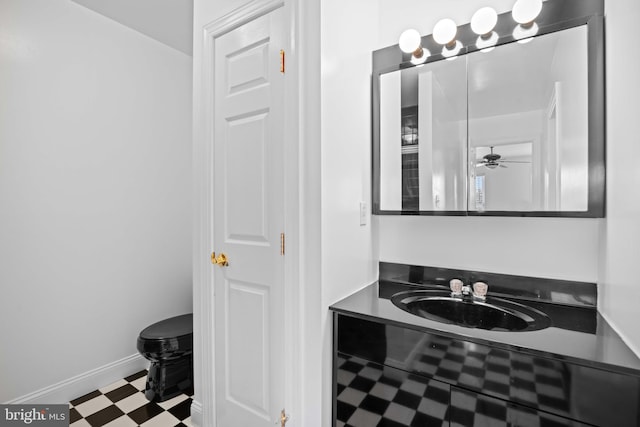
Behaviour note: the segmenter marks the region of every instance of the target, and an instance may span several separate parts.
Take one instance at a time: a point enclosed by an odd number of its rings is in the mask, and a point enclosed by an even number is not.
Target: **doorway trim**
[[[203,27],[202,32],[203,44],[200,94],[194,94],[193,183],[193,300],[194,322],[194,379],[195,393],[191,408],[193,424],[199,426],[216,427],[215,360],[215,335],[213,294],[214,284],[213,268],[209,256],[213,248],[213,190],[214,160],[213,156],[214,124],[213,116],[215,99],[214,86],[214,53],[215,40],[228,32],[278,8],[284,7],[287,39],[285,45],[287,63],[285,87],[284,130],[285,197],[284,204],[286,247],[284,274],[285,310],[286,329],[283,333],[289,346],[285,353],[287,372],[285,379],[285,407],[290,417],[289,427],[298,425],[302,417],[297,415],[300,404],[302,351],[299,339],[301,333],[300,322],[303,310],[299,285],[299,219],[300,215],[298,141],[298,91],[297,55],[294,49],[296,2],[291,5],[286,0],[253,0]]]

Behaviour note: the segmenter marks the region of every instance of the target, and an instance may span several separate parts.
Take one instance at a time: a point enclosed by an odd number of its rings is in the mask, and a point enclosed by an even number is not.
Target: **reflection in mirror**
[[[387,73],[380,75],[380,209],[392,211],[465,211],[466,207],[467,110],[466,63],[465,56]]]
[[[470,147],[470,158],[475,158],[475,174],[474,183],[475,199],[469,208],[480,211],[491,210],[530,210],[532,203],[532,161],[533,141],[522,141],[497,146],[483,147]],[[497,168],[500,173],[493,173]],[[493,190],[487,193],[486,188]],[[474,176],[473,170],[470,176]]]
[[[525,44],[513,43],[501,46],[489,52],[475,52],[467,55],[469,63],[468,75],[469,95],[468,104],[469,124],[469,210],[482,211],[586,211],[588,207],[588,123],[587,32],[586,25],[536,37]]]

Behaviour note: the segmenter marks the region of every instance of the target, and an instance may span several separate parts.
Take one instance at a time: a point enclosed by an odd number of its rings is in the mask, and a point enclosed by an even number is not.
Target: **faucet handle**
[[[453,295],[457,296],[462,295],[464,283],[463,284],[462,280],[455,278],[457,279],[451,279],[449,283],[452,294]]]
[[[488,287],[487,283],[480,281],[473,283],[473,293],[474,297],[481,300],[485,300],[488,291]]]

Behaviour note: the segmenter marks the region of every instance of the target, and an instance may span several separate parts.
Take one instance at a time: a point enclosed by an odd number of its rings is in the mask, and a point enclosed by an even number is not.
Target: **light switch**
[[[367,203],[365,202],[360,202],[360,225],[362,226],[367,225],[368,214]]]

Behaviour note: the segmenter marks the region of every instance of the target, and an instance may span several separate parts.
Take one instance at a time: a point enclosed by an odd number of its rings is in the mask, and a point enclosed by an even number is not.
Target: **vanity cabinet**
[[[450,397],[450,427],[459,427],[520,426],[542,426],[573,427],[590,426],[577,421],[532,409],[528,407],[459,388],[452,387]]]
[[[459,427],[482,426],[617,426],[640,426],[640,377],[633,374],[575,363],[552,355],[531,353],[518,348],[512,348],[436,331],[429,331],[379,319],[334,311],[333,426],[455,426]]]
[[[449,426],[448,416],[450,395],[450,386],[445,383],[361,358],[338,353],[336,359],[336,379],[334,405],[334,426],[376,426],[380,425],[407,426]]]

